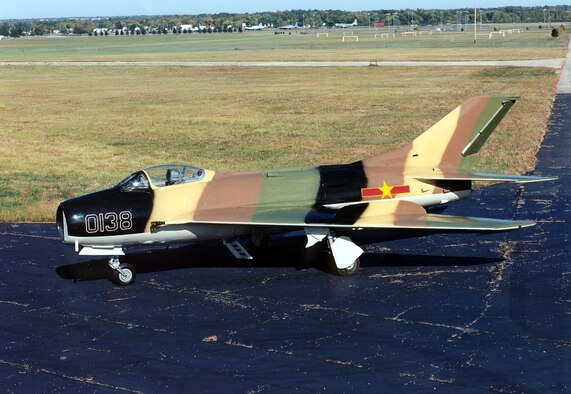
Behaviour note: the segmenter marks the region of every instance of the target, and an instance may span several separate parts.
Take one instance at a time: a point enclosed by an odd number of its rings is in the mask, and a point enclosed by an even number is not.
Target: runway
[[[504,67],[508,66],[521,67],[542,67],[558,69],[562,67],[565,59],[561,58],[554,59],[520,60],[461,61],[79,61],[73,62],[69,61],[7,62],[0,62],[0,66],[48,66],[83,67],[87,66],[128,67],[164,67],[168,66],[181,67],[366,67],[370,66],[385,67]]]

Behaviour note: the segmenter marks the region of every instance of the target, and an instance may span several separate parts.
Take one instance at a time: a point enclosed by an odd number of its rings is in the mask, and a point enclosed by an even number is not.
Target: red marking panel
[[[409,185],[400,185],[398,186],[394,186],[391,191],[392,194],[397,194],[408,193],[410,192],[410,188]]]
[[[383,191],[379,188],[362,188],[361,191],[362,198],[373,197],[382,197],[383,195]],[[410,186],[408,185],[397,185],[399,186],[395,186],[391,187],[391,194],[396,194],[409,193],[410,191]]]

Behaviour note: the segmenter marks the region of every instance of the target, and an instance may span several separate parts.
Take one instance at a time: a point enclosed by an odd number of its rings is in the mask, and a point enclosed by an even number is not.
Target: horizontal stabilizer
[[[539,182],[555,180],[558,178],[550,177],[529,176],[521,175],[514,175],[494,174],[478,173],[456,169],[445,170],[439,169],[434,169],[431,171],[427,171],[424,173],[420,172],[416,172],[412,177],[419,180],[459,180],[482,181],[508,182],[525,183]]]

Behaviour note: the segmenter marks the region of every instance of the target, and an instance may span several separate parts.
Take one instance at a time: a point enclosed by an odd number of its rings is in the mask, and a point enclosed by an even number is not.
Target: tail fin
[[[470,169],[473,162],[469,156],[478,152],[487,139],[515,102],[517,97],[478,96],[469,99],[455,109],[414,140],[411,144],[399,150],[378,155],[364,160],[365,165],[375,166],[384,165],[394,165],[395,161],[402,162],[407,168],[455,168]]]
[[[468,156],[477,153],[494,130],[515,102],[517,97],[505,97],[477,96],[469,99],[455,109],[413,141],[412,145],[411,156],[421,160],[414,160],[433,167],[447,168],[454,167],[468,168],[473,160],[468,160]]]

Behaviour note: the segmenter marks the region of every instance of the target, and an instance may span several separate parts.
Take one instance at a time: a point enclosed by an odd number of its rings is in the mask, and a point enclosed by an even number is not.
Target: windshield
[[[167,164],[147,168],[144,170],[153,185],[157,187],[161,187],[192,182],[202,179],[204,176],[204,170],[200,168],[192,166],[180,164]]]
[[[149,182],[144,172],[140,171],[133,174],[126,178],[117,185],[123,191],[128,191],[145,190],[149,189]]]

